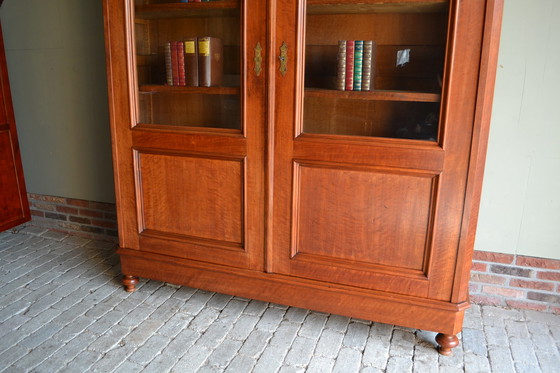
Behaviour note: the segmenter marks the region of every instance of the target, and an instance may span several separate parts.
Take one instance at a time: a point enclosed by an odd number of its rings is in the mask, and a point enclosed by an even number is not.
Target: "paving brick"
[[[176,313],[169,319],[165,323],[158,331],[158,333],[167,337],[172,338],[174,337],[186,327],[195,316],[183,313]]]
[[[314,340],[318,339],[326,323],[328,316],[314,312],[310,312],[306,318],[298,333],[300,336],[309,338]]]
[[[141,371],[144,367],[131,361],[125,361],[117,367],[115,371],[112,373],[137,373]]]
[[[306,318],[309,311],[305,309],[294,307],[290,307],[287,311],[284,317],[288,321],[290,321],[296,323],[302,323],[305,318]]]
[[[269,341],[272,336],[271,332],[255,329],[249,335],[245,340],[239,352],[241,354],[243,354],[252,358],[257,359],[266,347]]]
[[[162,336],[158,334],[154,334],[140,347],[135,350],[128,360],[132,361],[139,364],[143,366],[147,365],[150,361],[166,347],[169,342],[169,338]]]
[[[485,356],[476,355],[472,353],[465,353],[464,358],[465,369],[464,370],[465,373],[491,373],[490,364],[487,357]]]
[[[413,364],[413,359],[401,356],[391,356],[387,363],[387,372],[403,373],[412,372]]]
[[[522,339],[514,337],[509,339],[510,342],[510,346],[513,358],[516,363],[538,366],[538,362],[535,354],[534,349],[530,341],[526,339]]]
[[[101,336],[94,341],[88,348],[92,350],[96,351],[100,353],[104,353],[108,351],[121,341],[121,339],[129,333],[130,329],[119,325],[114,325]]]
[[[149,319],[145,319],[139,326],[134,329],[123,339],[122,343],[127,345],[131,344],[135,346],[140,346],[146,342],[150,337],[154,333],[164,324],[161,321]]]
[[[255,300],[251,300],[246,307],[243,312],[245,314],[251,315],[258,316],[262,315],[268,307],[268,303],[260,301]]]
[[[158,355],[141,371],[144,373],[162,373],[169,372],[174,365],[176,365],[174,361],[162,355]]]
[[[171,372],[181,373],[190,372],[194,372],[198,370],[203,364],[211,353],[212,351],[203,346],[193,345],[179,361],[172,367]]]
[[[415,338],[414,334],[411,330],[407,330],[395,329],[393,332],[393,338],[391,342],[390,356],[399,356],[406,357],[411,359],[413,355]]]
[[[197,343],[200,343],[208,348],[213,349],[221,343],[224,339],[228,332],[232,329],[233,325],[229,324],[221,323],[217,323],[217,322],[210,325],[206,330]]]
[[[256,363],[256,360],[252,358],[245,355],[237,355],[226,369],[225,372],[230,373],[251,372],[253,368]]]
[[[314,353],[317,355],[327,357],[333,359],[337,356],[342,345],[342,342],[344,338],[344,334],[338,332],[332,329],[325,329],[319,339]]]
[[[314,356],[311,360],[306,370],[307,373],[318,373],[329,372],[333,371],[335,360],[333,359],[321,356]]]
[[[228,335],[229,338],[236,340],[245,340],[251,333],[259,320],[259,316],[243,315],[238,319],[233,328]]]
[[[235,323],[242,313],[248,303],[240,300],[232,299],[228,303],[221,311],[218,317],[217,321],[225,323]]]
[[[361,323],[353,322],[349,324],[349,325],[343,340],[343,346],[350,347],[362,351],[365,347],[366,342],[370,331],[370,326]]]
[[[387,361],[389,357],[390,341],[389,339],[379,338],[377,335],[373,336],[371,334],[367,341],[365,349],[363,355],[363,364],[366,366],[372,366],[379,369],[386,369]]]
[[[279,326],[274,332],[273,336],[269,343],[275,346],[290,346],[293,342],[302,324],[286,321],[282,321]]]
[[[213,366],[216,366],[221,368],[225,368],[231,361],[236,355],[238,351],[242,345],[242,341],[236,341],[225,339],[220,345],[215,348],[211,354],[208,359],[208,363]]]
[[[487,344],[491,346],[505,346],[509,344],[507,334],[505,328],[496,326],[485,326],[484,330],[486,338]]]
[[[306,367],[312,357],[313,351],[315,348],[315,342],[309,338],[298,336],[294,341],[290,350],[285,360],[286,364],[299,367]]]
[[[186,353],[186,351],[200,338],[201,334],[190,329],[186,328],[181,331],[165,348],[161,353],[167,356],[175,358],[177,360]]]
[[[439,360],[438,352],[435,350],[433,345],[423,341],[418,343],[415,347],[413,363],[413,373],[439,373]]]
[[[463,348],[466,353],[473,353],[477,355],[483,356],[487,355],[486,341],[484,333],[482,330],[463,328],[462,335]]]
[[[358,351],[352,348],[348,347],[343,347],[340,351],[338,356],[334,367],[333,372],[340,373],[345,373],[349,372],[358,371],[361,365],[362,354]]]
[[[273,332],[275,331],[282,320],[286,312],[285,310],[272,307],[268,307],[262,315],[259,321],[256,325],[256,328],[262,330]]]
[[[202,333],[218,318],[220,312],[218,310],[211,308],[205,308],[193,319],[189,325],[189,329],[190,328],[199,332]]]
[[[491,346],[488,350],[489,360],[492,372],[515,373],[515,369],[513,364],[513,360],[509,348],[501,346]]]

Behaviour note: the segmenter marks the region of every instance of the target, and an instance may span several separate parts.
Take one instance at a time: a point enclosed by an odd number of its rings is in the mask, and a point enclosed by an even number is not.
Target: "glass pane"
[[[306,29],[304,112],[303,132],[309,133],[417,139],[432,141],[437,140],[448,17],[448,0],[414,1],[395,1],[387,0],[382,3],[365,0],[345,2],[339,5],[323,0],[307,0]]]
[[[240,0],[228,0],[208,2],[184,2],[177,0],[135,0],[135,36],[137,79],[138,83],[138,123],[179,126],[241,129],[241,108],[240,43]]]

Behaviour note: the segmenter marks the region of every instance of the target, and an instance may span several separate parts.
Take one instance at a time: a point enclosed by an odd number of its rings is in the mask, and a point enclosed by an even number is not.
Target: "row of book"
[[[344,91],[369,91],[374,89],[374,83],[373,74],[375,73],[376,51],[376,43],[371,40],[340,40],[338,44],[338,49],[337,60],[338,64],[337,81],[337,89]]]
[[[218,1],[220,0],[180,0],[181,3],[187,3],[192,2],[190,3],[203,2]]]
[[[173,86],[198,86],[205,87],[218,86],[222,84],[223,76],[223,44],[220,38],[204,36],[206,37],[191,37],[181,41],[175,41],[167,42],[164,47],[166,74],[166,85]]]

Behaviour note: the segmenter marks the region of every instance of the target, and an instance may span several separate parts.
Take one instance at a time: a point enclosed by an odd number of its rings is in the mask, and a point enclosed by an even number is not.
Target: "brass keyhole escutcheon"
[[[280,54],[279,58],[280,62],[280,66],[279,70],[284,77],[287,71],[288,55],[288,48],[287,43],[283,42],[280,48]]]

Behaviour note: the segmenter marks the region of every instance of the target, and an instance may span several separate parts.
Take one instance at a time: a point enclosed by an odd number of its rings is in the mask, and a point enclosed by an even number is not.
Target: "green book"
[[[353,89],[355,91],[362,91],[362,70],[363,54],[363,50],[364,40],[356,40],[354,48],[354,66]]]

